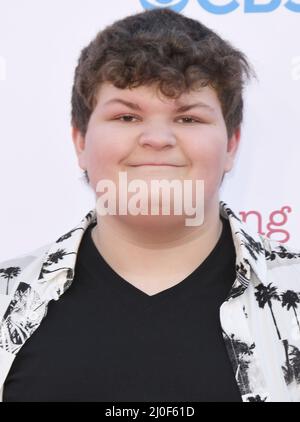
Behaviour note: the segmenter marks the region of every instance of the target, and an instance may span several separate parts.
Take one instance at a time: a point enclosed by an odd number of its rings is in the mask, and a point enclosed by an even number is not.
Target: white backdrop
[[[1,138],[0,175],[1,204],[0,211],[0,262],[39,247],[51,241],[70,229],[95,205],[93,193],[82,181],[71,138],[70,113],[70,100],[74,71],[81,49],[105,26],[127,15],[144,10],[146,2],[138,0],[0,0],[0,134]],[[300,153],[300,1],[262,0],[188,0],[181,13],[204,23],[246,53],[256,70],[259,80],[253,81],[246,90],[244,123],[242,129],[242,141],[234,169],[226,176],[220,197],[242,217],[248,212],[255,211],[247,217],[247,222],[271,238],[300,248],[300,165],[299,161]],[[177,0],[149,0],[146,4],[176,6],[182,2]],[[233,6],[235,10],[220,14],[216,6]]]

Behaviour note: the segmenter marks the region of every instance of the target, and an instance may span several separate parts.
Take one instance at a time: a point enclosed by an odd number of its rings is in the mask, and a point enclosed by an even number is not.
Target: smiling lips
[[[183,167],[180,165],[171,164],[163,163],[144,163],[142,164],[132,165],[132,167],[149,166],[161,166],[178,167]]]

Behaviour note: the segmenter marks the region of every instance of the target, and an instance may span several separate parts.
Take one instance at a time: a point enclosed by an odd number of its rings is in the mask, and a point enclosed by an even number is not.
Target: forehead
[[[104,82],[97,90],[96,97],[97,108],[106,108],[115,106],[118,104],[126,105],[126,102],[131,102],[132,108],[143,109],[150,109],[150,107],[162,107],[172,110],[182,108],[182,112],[185,106],[197,103],[198,104],[208,111],[213,112],[221,108],[217,93],[214,89],[209,86],[199,88],[196,90],[190,91],[186,91],[180,95],[177,99],[167,98],[158,90],[156,84],[148,85],[143,85],[138,87],[121,89],[108,82]]]

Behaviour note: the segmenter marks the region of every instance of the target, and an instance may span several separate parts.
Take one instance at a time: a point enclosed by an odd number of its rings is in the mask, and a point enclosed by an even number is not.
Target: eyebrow
[[[215,113],[215,109],[207,104],[206,104],[202,102],[196,102],[198,103],[188,104],[183,104],[179,106],[180,107],[175,110],[175,112],[184,112],[189,110],[193,108],[205,108]],[[114,98],[104,103],[105,107],[106,105],[115,104],[122,104],[134,110],[142,111],[141,107],[137,104],[120,98]]]

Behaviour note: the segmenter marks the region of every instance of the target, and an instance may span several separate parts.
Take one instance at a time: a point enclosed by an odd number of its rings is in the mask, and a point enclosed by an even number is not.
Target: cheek
[[[216,195],[222,178],[225,162],[227,142],[226,134],[218,131],[215,132],[211,131],[207,131],[207,133],[203,133],[196,139],[189,143],[188,149],[192,167],[190,176],[194,179],[204,180],[204,186],[205,198],[211,198]]]
[[[226,145],[225,140],[221,138],[216,136],[214,137],[210,136],[210,137],[198,139],[197,141],[192,143],[189,148],[189,153],[192,163],[194,169],[201,173],[205,173],[206,175],[218,172],[218,168],[222,167],[224,162],[226,150]]]
[[[128,148],[129,144],[125,140],[121,138],[119,133],[112,133],[112,130],[107,131],[98,129],[99,130],[88,133],[86,139],[86,148],[88,164],[89,177],[93,185],[99,180],[104,178],[111,179],[115,179],[115,169],[128,153]]]

